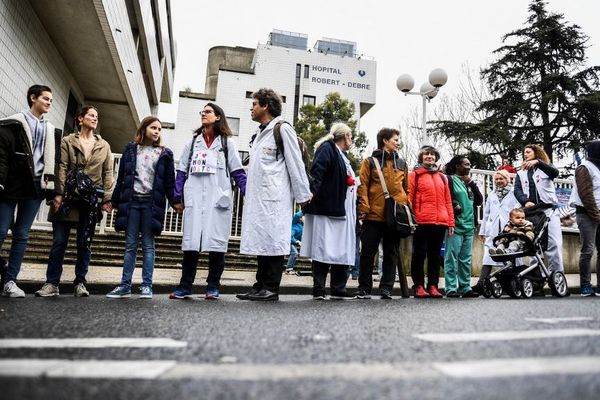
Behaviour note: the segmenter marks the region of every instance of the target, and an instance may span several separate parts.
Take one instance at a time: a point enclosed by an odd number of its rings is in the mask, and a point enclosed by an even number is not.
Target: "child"
[[[117,182],[111,199],[113,207],[117,208],[115,230],[126,232],[126,240],[122,279],[120,285],[105,296],[111,298],[127,298],[131,296],[131,283],[136,261],[136,254],[140,233],[142,242],[143,256],[142,285],[140,289],[140,298],[152,299],[152,279],[155,257],[154,236],[161,233],[166,207],[165,196],[173,205],[174,175],[173,152],[160,144],[161,121],[157,118],[151,116],[143,119],[133,141],[126,145],[120,162]]]
[[[298,248],[301,244],[303,229],[303,224],[304,220],[302,211],[295,212],[292,222],[292,226],[290,248],[290,255],[287,264],[285,273],[290,274],[294,273],[294,268],[299,253]]]
[[[525,212],[519,208],[515,208],[510,211],[509,217],[509,221],[503,229],[502,234],[516,234],[525,236],[531,240],[534,240],[533,224],[525,219]],[[490,248],[489,252],[493,255],[498,254],[514,253],[521,251],[525,248],[525,239],[517,238],[510,240],[507,238],[501,238],[498,242],[496,248]]]

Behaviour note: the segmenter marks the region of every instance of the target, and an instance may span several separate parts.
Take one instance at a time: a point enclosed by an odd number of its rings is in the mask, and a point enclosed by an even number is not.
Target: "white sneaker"
[[[87,297],[90,295],[83,283],[77,283],[79,284],[75,285],[74,291],[74,295],[77,297]]]
[[[59,287],[50,283],[45,283],[41,289],[35,292],[35,296],[40,297],[47,297],[58,296],[59,294]]]
[[[25,296],[25,292],[18,287],[14,281],[9,281],[4,285],[2,295],[3,297],[18,298],[24,298]]]

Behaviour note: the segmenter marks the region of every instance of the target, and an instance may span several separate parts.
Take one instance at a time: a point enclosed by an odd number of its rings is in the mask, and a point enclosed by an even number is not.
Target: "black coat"
[[[134,193],[134,185],[136,169],[137,147],[137,143],[131,142],[126,145],[120,162],[117,181],[113,192],[111,201],[113,206],[117,208],[117,213],[115,223],[115,228],[118,232],[126,230],[128,222],[129,212]],[[175,177],[173,155],[172,151],[165,147],[160,155],[157,163],[151,196],[152,200],[152,230],[155,236],[160,234],[162,230],[166,207],[166,197],[172,205]]]
[[[348,184],[346,165],[337,147],[333,141],[329,140],[321,144],[315,153],[310,172],[311,178],[310,187],[313,197],[311,201],[303,210],[307,214],[324,215],[338,217],[346,215],[345,208],[345,202]]]
[[[33,160],[32,153],[27,136],[23,127],[19,121],[12,119],[4,119],[0,121],[0,183],[3,187],[0,191],[0,199],[26,199],[40,197],[34,185]]]

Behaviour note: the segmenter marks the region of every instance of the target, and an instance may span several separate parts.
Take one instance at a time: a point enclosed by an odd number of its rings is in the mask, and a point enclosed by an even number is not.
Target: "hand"
[[[454,227],[449,227],[448,230],[448,236],[452,236],[454,233]]]
[[[531,169],[532,168],[536,166],[539,162],[540,161],[536,159],[534,160],[526,161],[522,164],[521,168],[525,170]]]
[[[177,203],[173,205],[173,207],[176,213],[180,215],[183,213],[184,209],[185,208],[183,203]]]
[[[363,221],[366,217],[366,213],[361,213],[358,215],[358,219],[361,221]]]
[[[478,237],[481,242],[485,242],[486,238],[486,236],[484,235],[479,235]]]
[[[526,208],[530,208],[534,206],[535,204],[533,202],[529,201],[525,203],[524,207]]]
[[[113,207],[111,202],[104,202],[101,207],[102,211],[109,213],[112,212]]]
[[[62,204],[63,200],[63,199],[62,195],[56,195],[52,202],[52,209],[54,213],[58,212]]]

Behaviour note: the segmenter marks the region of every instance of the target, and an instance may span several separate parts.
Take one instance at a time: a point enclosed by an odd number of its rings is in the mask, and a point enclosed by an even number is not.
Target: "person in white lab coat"
[[[251,118],[260,124],[254,136],[251,145],[248,172],[248,182],[243,213],[240,253],[257,256],[256,282],[250,292],[236,295],[240,300],[269,301],[278,301],[279,288],[283,271],[284,256],[289,254],[290,250],[289,242],[294,200],[301,205],[309,201],[312,197],[296,134],[292,126],[286,123],[278,124],[281,135],[282,149],[276,144],[274,132],[276,125],[281,119],[281,99],[273,90],[263,88],[252,94]]]
[[[514,195],[513,188],[510,182],[510,176],[508,170],[498,170],[494,176],[495,187],[493,192],[489,193],[485,205],[479,233],[480,235],[480,240],[484,242],[484,253],[481,272],[477,284],[471,288],[478,293],[483,294],[483,284],[485,280],[491,273],[492,267],[497,266],[502,266],[503,263],[493,261],[489,253],[489,249],[493,246],[493,241],[494,237],[500,234],[506,224],[509,220],[509,214],[511,210],[520,206],[520,204]]]
[[[196,130],[193,138],[183,149],[177,171],[174,195],[174,207],[178,213],[183,213],[183,231],[182,248],[183,252],[182,273],[179,286],[168,297],[172,299],[183,299],[191,297],[200,251],[209,252],[209,258],[206,299],[219,299],[220,279],[224,269],[225,259],[230,232],[233,204],[233,194],[230,178],[234,180],[243,195],[246,187],[246,176],[234,141],[229,139],[231,133],[224,111],[215,103],[208,103],[200,113],[202,126]]]
[[[331,268],[330,298],[336,300],[351,299],[355,297],[347,293],[346,288],[348,266],[355,262],[356,236],[355,232],[356,220],[356,179],[349,160],[344,152],[348,151],[352,144],[352,131],[346,124],[336,123],[331,128],[329,133],[315,144],[315,154],[310,173],[311,177],[310,185],[313,197],[309,204],[304,208],[305,220],[303,243],[300,254],[312,259],[313,289],[313,297],[316,301],[325,299],[325,287],[327,274]]]

